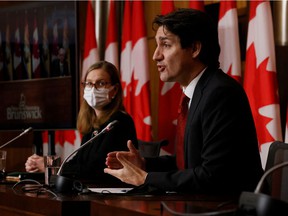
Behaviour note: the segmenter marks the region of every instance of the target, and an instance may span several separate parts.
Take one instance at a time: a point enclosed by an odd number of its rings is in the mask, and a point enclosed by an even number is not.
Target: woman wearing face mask
[[[132,139],[137,146],[137,139],[136,132],[133,120],[125,111],[123,104],[123,94],[118,71],[114,65],[105,61],[101,61],[91,65],[86,74],[85,80],[83,83],[84,91],[83,100],[78,115],[77,124],[77,128],[83,135],[82,144],[86,142],[93,137],[95,133],[99,132],[107,126],[112,121],[116,120],[119,122],[107,133],[103,134],[96,138],[93,142],[82,149],[69,161],[63,166],[62,173],[65,176],[83,180],[92,180],[95,182],[116,183],[114,178],[103,172],[105,165],[106,156],[108,152],[127,150],[127,140]],[[44,172],[43,157],[32,155],[27,161],[25,165],[26,171],[31,172],[40,171]],[[117,182],[121,183],[118,179]]]

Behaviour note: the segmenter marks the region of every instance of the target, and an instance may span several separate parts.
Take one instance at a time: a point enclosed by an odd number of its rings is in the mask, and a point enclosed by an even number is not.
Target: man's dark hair
[[[218,38],[218,34],[217,27],[210,16],[203,12],[198,10],[185,8],[176,10],[166,15],[160,15],[156,16],[153,22],[153,29],[156,30],[156,27],[163,26],[167,30],[176,35],[180,38],[181,47],[184,49],[193,46],[194,42],[200,41],[202,47],[199,56],[200,61],[206,65],[210,67],[218,69],[219,67],[219,60],[220,48]]]

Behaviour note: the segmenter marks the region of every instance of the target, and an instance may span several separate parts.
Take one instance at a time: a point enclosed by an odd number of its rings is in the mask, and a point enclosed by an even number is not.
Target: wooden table
[[[194,213],[218,211],[237,209],[237,199],[229,197],[217,197],[200,195],[186,196],[173,194],[167,195],[157,195],[153,196],[149,195],[126,195],[96,194],[95,193],[89,194],[54,194],[47,192],[45,192],[38,194],[34,192],[23,192],[21,187],[24,185],[19,185],[13,189],[11,184],[2,184],[0,187],[0,215],[3,216],[18,216],[28,215],[33,216],[44,215],[71,216],[75,215],[79,216],[116,215],[130,216],[157,215],[172,215],[169,210],[185,213]]]
[[[102,199],[91,199],[91,215],[121,215],[126,216],[159,215],[163,216],[166,215],[176,215],[170,212],[172,211],[183,214],[192,213],[209,213],[218,211],[223,212],[223,215],[233,215],[237,207],[237,200],[233,198],[233,200],[225,198],[225,197],[218,199],[216,197],[198,196],[185,196],[169,195],[167,196],[116,196],[102,197]]]

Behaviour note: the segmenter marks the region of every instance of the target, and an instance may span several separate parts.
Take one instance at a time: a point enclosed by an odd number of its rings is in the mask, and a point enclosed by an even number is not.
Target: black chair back
[[[164,140],[156,141],[149,142],[141,140],[138,140],[138,148],[141,156],[144,157],[158,157],[160,153],[161,147],[164,146],[168,145],[168,140]]]

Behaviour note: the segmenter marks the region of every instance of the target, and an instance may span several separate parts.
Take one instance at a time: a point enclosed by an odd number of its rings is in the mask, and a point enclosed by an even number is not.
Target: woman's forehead
[[[110,78],[109,73],[107,73],[104,69],[100,68],[99,69],[95,69],[91,71],[87,74],[87,79],[100,78],[98,77],[104,78],[108,78],[108,79]]]

